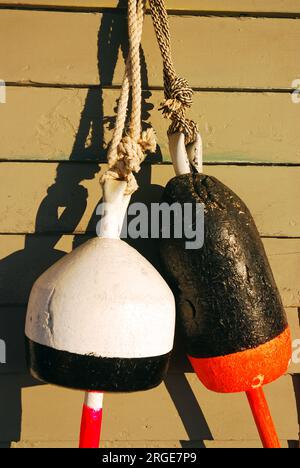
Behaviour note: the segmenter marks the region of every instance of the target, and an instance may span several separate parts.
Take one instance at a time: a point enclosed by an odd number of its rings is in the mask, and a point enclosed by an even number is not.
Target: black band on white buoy
[[[104,188],[105,200],[107,204],[101,226],[101,237],[90,240],[56,263],[37,280],[31,292],[26,319],[26,329],[29,363],[32,374],[46,382],[78,389],[105,391],[128,391],[145,390],[160,384],[165,375],[173,346],[175,323],[175,303],[173,295],[167,284],[152,265],[134,249],[119,238],[123,217],[130,197],[124,197],[124,183],[108,179]]]

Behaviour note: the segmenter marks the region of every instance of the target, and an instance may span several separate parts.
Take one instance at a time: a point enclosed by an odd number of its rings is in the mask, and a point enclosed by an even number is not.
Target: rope
[[[141,130],[141,114],[142,92],[141,77],[140,48],[144,17],[146,5],[146,0],[128,0],[128,22],[129,46],[129,56],[126,63],[126,68],[119,101],[118,106],[116,122],[113,136],[108,153],[108,163],[109,169],[101,178],[102,186],[108,178],[127,181],[127,186],[126,195],[130,195],[136,191],[138,187],[135,177],[132,173],[138,173],[147,151],[155,152],[156,148],[156,142],[154,130],[150,128],[143,132]],[[130,86],[132,93],[132,109],[128,131],[124,133],[129,102]]]
[[[164,80],[165,100],[160,109],[165,117],[173,121],[168,131],[169,134],[180,132],[184,133],[185,137],[185,143],[188,144],[196,141],[198,130],[196,123],[186,118],[186,110],[192,106],[192,102],[193,91],[186,80],[177,76],[172,59],[171,40],[169,23],[167,11],[164,0],[149,0],[152,18],[157,38],[163,61]]]

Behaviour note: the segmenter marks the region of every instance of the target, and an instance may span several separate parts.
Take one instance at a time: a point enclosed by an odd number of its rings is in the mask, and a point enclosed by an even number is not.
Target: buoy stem
[[[191,167],[199,173],[203,173],[203,146],[202,139],[200,133],[197,133],[197,136],[195,141],[187,146],[187,151],[188,157]]]
[[[173,164],[174,169],[177,176],[183,175],[191,173],[192,169],[198,173],[203,173],[203,147],[201,135],[197,132],[197,137],[195,141],[186,146],[185,143],[185,135],[180,132],[169,135],[169,148]]]
[[[169,147],[172,160],[174,169],[177,176],[187,174],[191,172],[190,162],[189,161],[187,151],[185,145],[185,137],[183,133],[176,133],[169,136]]]
[[[103,397],[103,393],[97,392],[86,392],[85,399],[83,407],[81,423],[80,436],[79,448],[99,448],[100,439],[101,433],[102,419]]]
[[[105,181],[103,188],[103,200],[104,204],[102,207],[103,212],[101,212],[102,218],[98,235],[103,238],[119,239],[127,209],[130,201],[130,196],[124,194],[127,186],[127,182],[111,179]]]
[[[247,396],[253,415],[259,434],[263,444],[264,448],[269,449],[276,449],[281,448],[280,442],[278,437],[272,417],[270,412],[266,398],[262,387],[246,392]]]

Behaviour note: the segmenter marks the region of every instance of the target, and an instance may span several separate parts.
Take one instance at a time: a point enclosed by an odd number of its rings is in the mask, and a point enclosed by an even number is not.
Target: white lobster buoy
[[[134,249],[118,238],[120,230],[120,216],[129,202],[123,196],[124,187],[120,182],[106,181],[105,201],[111,203],[103,222],[102,237],[91,240],[63,258],[44,273],[35,283],[30,297],[26,321],[26,331],[30,368],[33,375],[46,382],[67,387],[85,390],[123,392],[144,390],[157,386],[164,378],[173,344],[175,324],[175,304],[172,292],[154,267]]]

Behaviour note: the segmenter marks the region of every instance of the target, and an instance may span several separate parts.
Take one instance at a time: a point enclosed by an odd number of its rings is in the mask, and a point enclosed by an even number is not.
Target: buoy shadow
[[[296,375],[296,374],[292,376],[294,390],[295,394],[296,402],[298,417],[299,429],[300,427],[300,375]],[[300,448],[300,442],[298,441],[290,441],[289,446],[289,448]]]
[[[186,375],[194,372],[187,358],[184,350],[182,337],[177,323],[174,347],[168,375],[165,380],[164,383],[180,417],[184,428],[188,436],[188,440],[180,440],[182,448],[206,448],[204,441],[209,441],[214,440],[208,424],[200,405],[195,396]]]
[[[11,442],[18,442],[21,437],[22,407],[22,388],[44,385],[30,377],[26,369],[24,327],[26,306],[33,283],[46,270],[67,253],[55,247],[63,236],[74,232],[86,211],[88,192],[80,183],[92,179],[101,171],[100,163],[106,161],[106,145],[104,141],[104,125],[113,128],[114,116],[104,115],[103,104],[103,87],[111,85],[120,47],[124,57],[127,57],[128,45],[124,43],[126,24],[126,15],[120,14],[104,13],[101,23],[98,38],[99,49],[98,62],[100,81],[100,88],[92,88],[88,90],[78,129],[69,161],[58,164],[55,178],[40,205],[36,216],[35,231],[24,236],[24,246],[17,244],[19,249],[0,261],[0,294],[1,298],[0,315],[0,338],[5,340],[7,351],[7,364],[0,364],[0,447],[10,447]],[[170,374],[166,381],[167,388],[181,418],[188,434],[192,439],[196,433],[198,438],[210,439],[210,433],[200,408],[183,374]],[[163,188],[159,185],[151,184],[151,164],[162,161],[161,151],[158,147],[157,153],[147,159],[138,177],[138,182],[141,188],[132,198],[132,202],[142,201],[149,205],[160,200]],[[159,259],[157,240],[141,239],[127,242],[132,245],[160,271],[162,271]],[[149,127],[150,110],[154,107],[148,101],[152,93],[147,90],[148,84],[146,63],[142,52],[143,85],[146,90],[143,94],[143,129]],[[84,234],[74,235],[73,249],[95,235],[97,219],[96,207]],[[127,4],[126,0],[120,0],[118,5],[123,7]],[[182,441],[182,447],[191,442]]]
[[[21,404],[21,388],[43,384],[31,378],[27,372],[25,354],[24,326],[26,311],[26,306],[33,283],[47,269],[67,253],[54,248],[64,234],[74,232],[86,209],[88,192],[80,183],[85,180],[93,178],[100,171],[99,162],[105,161],[104,132],[104,124],[113,125],[113,117],[103,115],[103,85],[111,85],[120,47],[124,56],[127,54],[128,45],[124,43],[126,26],[126,14],[115,15],[111,13],[105,13],[102,18],[98,36],[98,65],[100,81],[100,89],[90,88],[87,92],[86,99],[69,161],[58,164],[55,181],[48,189],[47,194],[40,205],[37,213],[34,233],[25,236],[24,247],[0,260],[0,295],[1,299],[0,314],[0,337],[6,344],[6,363],[0,364],[0,445],[6,447],[20,440],[22,411]],[[119,0],[119,7],[126,7],[126,0]],[[87,164],[81,162],[86,160]]]

